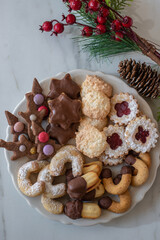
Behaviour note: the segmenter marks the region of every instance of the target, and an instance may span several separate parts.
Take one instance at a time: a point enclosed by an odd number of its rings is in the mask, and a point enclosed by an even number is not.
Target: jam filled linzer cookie
[[[48,95],[48,97],[52,99],[56,98],[63,93],[64,93],[70,97],[70,98],[75,99],[79,97],[80,93],[80,88],[72,79],[70,75],[71,74],[66,74],[63,79],[60,80],[56,79],[51,79],[50,87],[50,91]]]
[[[95,75],[87,75],[85,80],[82,84],[81,89],[81,97],[83,97],[90,92],[94,91],[98,91],[103,92],[106,96],[110,98],[112,95],[112,86],[106,82],[104,81],[99,77]]]
[[[5,113],[8,123],[11,127],[11,131],[10,129],[11,134],[13,134],[13,142],[17,142],[19,139],[20,135],[23,135],[21,134],[25,135],[26,138],[28,138],[27,134],[28,132],[26,125],[22,122],[19,121],[17,117],[8,111],[5,111]]]
[[[79,100],[73,100],[70,98],[64,93],[62,93],[58,98],[51,100],[48,101],[49,108],[50,108],[49,123],[58,124],[62,127],[62,128],[67,129],[74,123],[78,123],[80,121],[81,113],[81,101]]]
[[[141,152],[143,153],[148,152],[152,149],[151,148],[155,147],[157,140],[158,136],[158,132],[156,128],[154,123],[152,123],[150,119],[148,119],[144,116],[142,117],[138,117],[130,122],[127,126],[125,132],[125,139],[130,149],[134,150],[136,152]]]
[[[37,145],[30,141],[23,135],[21,135],[20,138],[20,140],[16,142],[5,142],[4,140],[0,139],[0,147],[2,147],[9,151],[12,151],[13,153],[12,157],[11,155],[11,160],[16,160],[18,159],[26,156],[27,157],[30,159],[34,160],[37,159],[38,155],[37,150]]]
[[[64,210],[65,213],[69,218],[74,219],[84,218],[95,219],[101,216],[101,210],[97,203],[85,203],[78,200],[74,200],[76,201],[70,201],[66,203]]]
[[[130,121],[136,117],[139,111],[138,108],[137,100],[133,98],[133,96],[127,93],[121,93],[119,94],[115,94],[111,99],[111,110],[109,114],[110,118],[114,123],[118,123],[119,125],[123,125],[123,124],[127,125]]]
[[[88,124],[89,125],[87,125],[81,129],[80,130],[80,131],[76,133],[76,145],[77,149],[85,155],[91,158],[98,157],[99,157],[106,148],[107,144],[106,139],[104,132],[101,132],[96,128]]]
[[[123,157],[126,153],[127,154],[129,149],[127,144],[126,143],[124,136],[124,127],[122,126],[118,126],[117,124],[115,125],[109,125],[108,127],[104,128],[104,132],[106,136],[106,141],[107,145],[105,151],[105,153],[108,157],[115,158]]]
[[[115,158],[111,158],[104,153],[99,157],[99,161],[101,161],[104,165],[115,166],[119,164],[122,164],[123,160],[123,157]]]
[[[32,121],[32,130],[35,137],[35,141],[37,145],[37,148],[38,156],[37,160],[44,160],[53,157],[55,154],[57,149],[56,149],[57,147],[54,140],[50,139],[49,134],[46,132],[45,132],[43,128],[37,124],[35,123],[37,122]]]
[[[59,144],[62,145],[66,144],[69,140],[75,137],[75,133],[78,128],[79,123],[72,124],[68,129],[64,129],[59,126],[58,124],[53,124],[51,123],[47,126],[46,131],[50,136],[52,138],[58,141]]]

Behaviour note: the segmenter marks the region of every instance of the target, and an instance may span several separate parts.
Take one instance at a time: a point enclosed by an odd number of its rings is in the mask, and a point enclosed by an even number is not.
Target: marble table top
[[[39,80],[53,76],[59,72],[66,71],[79,68],[102,71],[109,74],[118,75],[117,68],[119,62],[127,57],[131,57],[137,60],[145,61],[153,65],[155,64],[144,56],[138,53],[131,53],[104,60],[103,62],[89,61],[86,54],[82,52],[80,46],[73,44],[72,37],[78,32],[73,28],[68,28],[65,33],[58,37],[50,37],[49,34],[41,34],[38,29],[40,24],[45,20],[55,18],[61,19],[61,13],[66,13],[66,9],[62,2],[57,0],[45,0],[47,1],[31,0],[0,0],[0,27],[1,31],[0,46],[0,94],[1,98],[0,111],[1,115],[0,120],[0,138],[5,138],[5,131],[7,124],[5,119],[4,110],[12,111],[17,104],[23,97],[26,92],[30,90],[34,76]],[[51,221],[43,217],[33,209],[29,207],[22,197],[16,192],[8,172],[3,150],[0,148],[0,240],[22,240],[36,239],[40,240],[47,239],[47,240],[54,239],[58,240],[67,239],[89,239],[93,240],[100,239],[120,239],[124,240],[133,239],[146,239],[144,240],[160,239],[160,170],[158,170],[157,176],[154,184],[145,197],[143,201],[138,204],[133,211],[121,218],[113,221],[107,224],[83,228],[84,227],[69,226],[56,222]],[[160,16],[159,12],[160,4],[160,0],[135,0],[131,7],[127,9],[129,15],[134,17],[138,32],[144,37],[160,44],[160,33],[159,28]],[[147,100],[152,108],[155,118],[158,105],[160,105],[158,100]]]

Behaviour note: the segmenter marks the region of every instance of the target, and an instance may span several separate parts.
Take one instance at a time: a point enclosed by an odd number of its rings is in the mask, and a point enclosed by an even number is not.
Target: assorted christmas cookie
[[[117,125],[110,125],[103,130],[105,134],[106,138],[106,146],[105,153],[108,157],[113,158],[117,158],[122,157],[126,154],[127,154],[129,149],[127,144],[125,138],[124,134],[125,130],[123,126],[120,126],[116,124]]]
[[[152,123],[150,119],[148,119],[144,116],[140,117],[138,117],[130,122],[127,126],[125,132],[125,139],[128,146],[128,147],[136,152],[141,152],[143,153],[148,152],[152,149],[150,148],[154,148],[156,144],[158,136],[158,133],[157,128],[156,128],[154,123]]]
[[[119,94],[115,94],[111,99],[111,110],[109,115],[111,120],[115,123],[117,123],[120,125],[127,125],[130,121],[136,117],[139,111],[138,108],[137,100],[131,95],[127,93],[121,93]]]
[[[10,129],[11,134],[13,134],[13,142],[17,142],[22,134],[27,138],[28,138],[27,133],[28,135],[28,130],[26,126],[23,122],[19,121],[17,117],[8,111],[5,111],[5,113],[8,123],[11,127],[11,131]]]
[[[112,93],[112,87],[97,76],[88,75],[82,84],[81,88],[74,82],[69,74],[66,74],[62,80],[52,79],[50,85],[50,91],[47,98],[43,93],[43,89],[35,78],[33,82],[32,92],[26,94],[27,110],[18,114],[25,119],[27,125],[20,121],[18,117],[7,111],[5,113],[13,135],[13,142],[0,141],[0,147],[3,147],[12,152],[11,160],[14,160],[25,157],[30,161],[21,166],[18,171],[18,187],[23,194],[29,197],[35,197],[41,194],[41,203],[45,210],[52,214],[61,214],[64,212],[69,218],[74,219],[82,218],[95,219],[101,216],[102,209],[117,213],[122,213],[127,211],[131,207],[132,199],[130,192],[130,188],[138,187],[145,183],[148,179],[151,165],[150,149],[155,146],[158,136],[158,132],[154,124],[141,113],[139,111],[136,99],[128,93],[123,93],[115,94],[111,99]],[[113,200],[115,196],[119,196],[119,201]],[[37,176],[36,181],[32,180],[33,176]],[[70,139],[72,144],[66,145]],[[120,167],[114,165],[122,164]],[[61,201],[63,195],[65,199]],[[67,165],[70,164],[71,168]]]

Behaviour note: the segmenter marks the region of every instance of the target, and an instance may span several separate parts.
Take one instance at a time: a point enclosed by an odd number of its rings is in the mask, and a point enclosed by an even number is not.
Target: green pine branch
[[[111,6],[114,10],[118,11],[122,11],[126,6],[130,6],[130,3],[134,1],[132,0],[105,0],[107,4],[107,5]]]

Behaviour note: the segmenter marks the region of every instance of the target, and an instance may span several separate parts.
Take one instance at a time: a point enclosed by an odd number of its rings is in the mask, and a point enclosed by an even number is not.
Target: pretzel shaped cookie
[[[132,178],[131,185],[134,186],[139,186],[143,184],[147,181],[149,174],[149,170],[146,164],[143,160],[139,160],[141,159],[134,157],[133,155],[129,155],[125,158],[125,162],[130,165],[131,165],[135,168],[137,172],[135,176],[132,176]]]
[[[18,186],[21,192],[25,195],[29,197],[35,197],[39,195],[43,192],[44,192],[45,188],[45,183],[41,181],[36,181],[33,185],[30,179],[30,174],[33,173],[39,172],[42,168],[46,166],[49,163],[46,161],[39,161],[35,160],[35,161],[28,162],[23,165],[20,168],[18,172]]]
[[[82,175],[83,166],[83,162],[84,162],[83,158],[81,154],[76,148],[75,146],[71,145],[67,145],[63,147],[59,149],[59,150],[56,154],[52,159],[50,165],[50,174],[53,176],[59,176],[63,172],[64,166],[67,162],[71,162],[72,166],[72,172],[74,177],[79,176],[77,175]]]
[[[98,203],[99,205],[102,209],[106,209],[112,212],[117,213],[123,213],[125,212],[130,208],[131,204],[131,196],[129,191],[127,190],[126,192],[120,195],[119,196],[119,202],[113,200],[109,197],[108,196],[106,197],[101,198]]]
[[[128,188],[131,182],[132,178],[132,171],[130,167],[124,166],[123,166],[121,170],[121,172],[122,176],[120,182],[117,184],[114,183],[112,178],[112,174],[111,170],[107,168],[103,170],[101,175],[103,179],[104,188],[108,193],[117,195],[122,194],[127,191]]]

